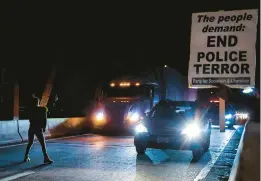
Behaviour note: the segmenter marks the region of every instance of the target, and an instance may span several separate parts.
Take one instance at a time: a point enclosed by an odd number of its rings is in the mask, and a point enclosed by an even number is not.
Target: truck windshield
[[[116,87],[111,87],[106,89],[105,91],[106,97],[131,97],[140,96],[146,94],[144,90],[144,87],[140,86],[142,87],[130,87],[126,88]]]

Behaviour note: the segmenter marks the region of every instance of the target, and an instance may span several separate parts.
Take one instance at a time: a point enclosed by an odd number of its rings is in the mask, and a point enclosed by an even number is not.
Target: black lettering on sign
[[[237,23],[241,21],[246,21],[246,20],[250,21],[253,17],[251,14],[245,13],[243,14],[245,15],[236,15],[228,16],[230,15],[226,16],[219,16],[217,22],[218,24],[224,22],[233,22]]]
[[[247,51],[239,51],[239,61],[247,61],[246,57],[247,59],[247,57],[246,53],[247,55]]]
[[[204,33],[211,32],[209,33],[216,32],[242,32],[244,31],[246,26],[241,23],[240,25],[224,26],[213,26],[205,25],[207,26],[203,27],[202,32]]]
[[[250,65],[245,63],[241,64],[234,63],[232,64],[222,63],[224,64],[217,64],[213,63],[215,64],[194,64],[194,66],[196,69],[196,74],[240,74],[238,73],[245,74],[249,74],[250,72],[249,67],[250,69]]]
[[[203,67],[203,74],[210,74],[210,64],[204,64]]]
[[[203,52],[198,52],[197,61],[198,62],[200,62],[200,58],[201,59],[205,57],[205,53]]]
[[[214,22],[215,21],[215,17],[214,16],[210,16],[210,17],[206,15],[198,15],[198,22]]]
[[[220,62],[225,62],[229,61],[233,62],[240,61],[247,61],[247,51],[226,51],[222,52],[216,51],[218,52],[198,52],[197,58],[197,62],[201,62],[202,59],[204,59],[208,62],[215,62],[213,61]]]
[[[241,66],[241,74],[246,74],[244,73],[249,74],[249,64],[241,64],[242,68]]]
[[[230,72],[233,74],[237,74],[239,72],[239,68],[240,69],[238,64],[232,64],[230,68]]]
[[[208,52],[206,56],[206,60],[209,62],[211,62],[215,60],[215,53],[213,52]]]
[[[237,45],[238,41],[238,40],[237,36],[233,35],[228,35],[228,36],[226,35],[222,36],[218,35],[220,36],[208,36],[207,39],[207,47],[233,47]]]
[[[229,64],[221,64],[221,74],[229,74]]]
[[[220,74],[219,69],[219,64],[212,64],[212,69],[211,73],[214,74]]]
[[[196,69],[196,74],[199,74],[199,68],[202,67],[202,64],[194,64],[194,66]]]

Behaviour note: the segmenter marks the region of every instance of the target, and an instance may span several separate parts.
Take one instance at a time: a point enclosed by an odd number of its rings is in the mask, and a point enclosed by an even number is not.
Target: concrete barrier
[[[21,138],[18,133],[18,122],[13,120],[9,120],[11,121],[0,121],[0,144],[5,144],[17,142],[22,141]]]
[[[233,166],[232,166],[230,174],[229,179],[228,181],[235,181],[238,169],[240,159],[240,155],[242,151],[243,147],[243,140],[245,132],[245,127],[241,137],[238,147],[235,159],[234,158]]]
[[[88,132],[88,121],[86,118],[82,117],[77,117],[73,118],[49,118],[47,121],[47,129],[45,133],[46,138],[52,138],[79,134]],[[0,121],[0,145],[23,142],[28,140],[28,138],[29,120],[20,120],[16,121],[12,120],[8,120],[4,121]]]
[[[229,179],[229,181],[255,181],[260,180],[260,123],[250,122],[248,122],[245,127],[244,133],[243,134],[241,138],[237,153],[231,172]]]

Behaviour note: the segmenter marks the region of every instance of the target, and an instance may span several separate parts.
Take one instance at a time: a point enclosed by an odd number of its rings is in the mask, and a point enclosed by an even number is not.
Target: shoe
[[[50,164],[54,162],[55,161],[51,160],[48,156],[45,156],[44,159],[44,163],[46,164]]]
[[[24,158],[24,162],[29,162],[30,160],[29,156],[27,154]]]

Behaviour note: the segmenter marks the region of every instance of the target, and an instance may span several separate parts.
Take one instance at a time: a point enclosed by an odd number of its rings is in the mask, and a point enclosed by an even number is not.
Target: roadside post
[[[13,116],[13,120],[19,120],[19,87],[18,83],[15,83],[14,86],[14,101]]]
[[[190,54],[188,78],[189,87],[198,89],[209,88],[217,88],[214,84],[222,84],[232,88],[243,89],[247,87],[254,87],[255,83],[256,47],[255,49],[258,15],[258,9],[250,9],[248,10],[222,11],[215,12],[193,13],[192,16],[191,35]],[[219,99],[219,123],[221,132],[225,132],[225,100],[221,96]]]

